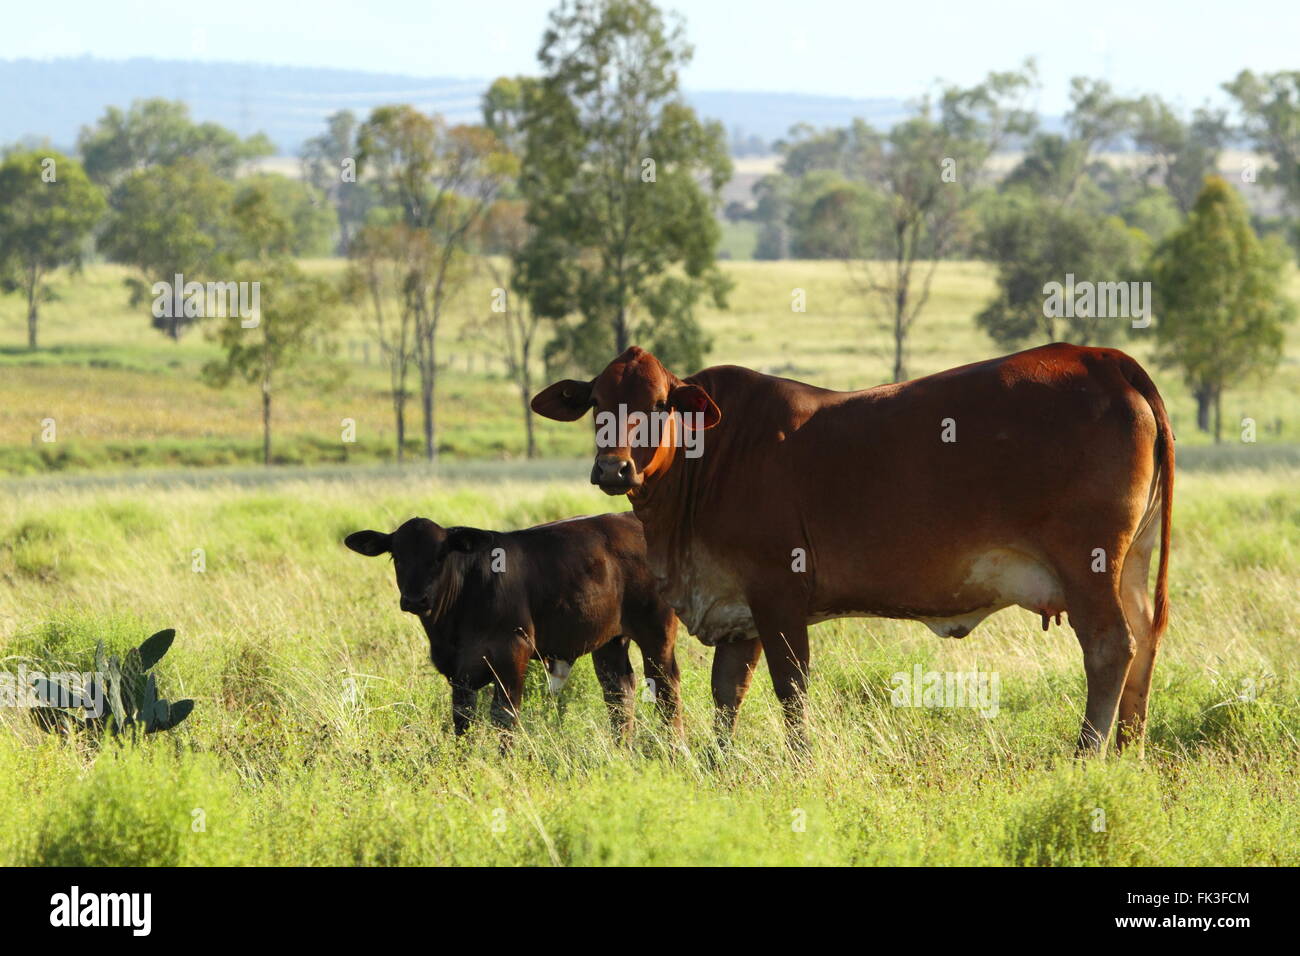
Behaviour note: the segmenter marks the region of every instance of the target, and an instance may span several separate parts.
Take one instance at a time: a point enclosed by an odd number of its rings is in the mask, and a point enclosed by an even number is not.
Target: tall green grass
[[[828,621],[813,631],[812,753],[802,761],[785,752],[779,710],[762,671],[742,712],[735,748],[719,758],[710,747],[709,653],[685,633],[679,636],[690,753],[672,755],[650,705],[641,702],[637,734],[627,747],[611,736],[590,663],[580,662],[560,703],[546,695],[540,669],[531,674],[518,739],[506,755],[490,726],[457,743],[450,733],[447,685],[432,669],[419,622],[398,610],[390,563],[344,550],[340,538],[361,527],[390,528],[415,513],[451,523],[507,528],[604,509],[610,501],[575,478],[559,481],[508,468],[500,475],[383,475],[260,486],[220,481],[201,486],[16,483],[0,501],[0,667],[86,667],[97,639],[121,650],[163,626],[177,627],[178,640],[159,670],[169,696],[196,698],[196,711],[179,731],[125,747],[47,737],[22,712],[0,709],[0,863],[7,864],[836,864],[1124,865],[1300,864],[1294,833],[1300,823],[1300,693],[1295,588],[1300,572],[1300,469],[1280,464],[1269,468],[1185,473],[1179,480],[1172,573],[1173,616],[1156,673],[1147,753],[1079,765],[1070,756],[1085,698],[1080,652],[1069,627],[1043,631],[1027,611],[1002,611],[962,641],[940,641],[919,624],[873,620]],[[915,665],[942,671],[996,670],[1003,689],[997,716],[986,720],[970,710],[894,707],[890,677]],[[193,571],[195,548],[203,549],[206,571]]]

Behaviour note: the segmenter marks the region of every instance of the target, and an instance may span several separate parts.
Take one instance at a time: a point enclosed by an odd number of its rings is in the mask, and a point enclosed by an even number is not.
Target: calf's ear
[[[564,380],[551,385],[534,396],[531,402],[531,409],[541,416],[559,421],[573,421],[582,417],[591,406],[592,382],[584,382],[573,380]]]
[[[443,547],[445,551],[473,552],[484,549],[490,544],[492,537],[490,532],[478,529],[461,527],[449,529]]]
[[[703,415],[701,428],[707,429],[713,427],[720,421],[721,415],[717,405],[702,387],[692,384],[682,384],[672,389],[669,395],[669,403],[672,408],[684,414],[685,427],[692,428],[697,427],[695,423],[701,420],[695,417],[696,412]]]
[[[368,556],[377,556],[391,551],[391,535],[371,530],[363,530],[348,535],[344,540],[344,544],[350,549],[358,553]]]

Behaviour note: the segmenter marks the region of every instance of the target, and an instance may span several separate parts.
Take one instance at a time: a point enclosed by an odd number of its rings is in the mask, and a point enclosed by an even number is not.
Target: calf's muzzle
[[[413,598],[403,593],[400,600],[400,607],[402,611],[423,616],[431,610],[431,605],[427,596],[423,595]]]

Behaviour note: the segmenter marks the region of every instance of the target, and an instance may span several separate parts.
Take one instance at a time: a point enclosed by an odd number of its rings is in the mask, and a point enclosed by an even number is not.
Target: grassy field
[[[161,666],[164,693],[199,701],[182,729],[134,747],[94,749],[43,736],[19,711],[0,714],[0,863],[179,864],[223,863],[726,864],[755,863],[1006,864],[1298,864],[1300,694],[1295,583],[1300,573],[1300,470],[1292,466],[1183,473],[1179,487],[1172,585],[1174,616],[1157,673],[1147,755],[1078,766],[1070,757],[1084,696],[1080,653],[1069,628],[1045,632],[1028,612],[1003,611],[964,641],[940,641],[918,623],[837,621],[815,627],[811,704],[814,751],[805,765],[783,752],[779,713],[764,672],[747,701],[735,749],[718,762],[709,759],[708,654],[688,635],[680,640],[691,754],[670,759],[648,704],[629,748],[611,738],[589,661],[580,662],[558,708],[533,673],[517,747],[503,758],[490,727],[458,746],[450,735],[448,690],[431,668],[419,623],[398,611],[390,565],[345,551],[340,537],[362,527],[388,528],[415,512],[453,523],[511,527],[601,509],[607,500],[583,484],[575,461],[572,480],[545,480],[512,465],[463,476],[398,475],[252,486],[223,481],[202,487],[144,486],[110,489],[43,482],[12,486],[0,502],[0,622],[6,668],[87,667],[97,638],[121,650],[165,625],[178,628],[177,644]],[[891,705],[891,676],[919,665],[930,671],[996,671],[1002,686],[998,714]],[[206,572],[192,571],[192,549],[205,549]]]
[[[0,475],[253,464],[260,457],[260,405],[255,388],[235,385],[221,392],[202,384],[198,370],[216,351],[200,330],[175,345],[150,327],[146,313],[127,308],[123,269],[99,264],[76,276],[59,275],[54,284],[60,299],[44,308],[39,352],[26,351],[24,314],[19,296],[0,296]],[[727,311],[705,311],[703,321],[714,343],[709,362],[741,364],[835,388],[861,388],[888,380],[891,361],[889,337],[870,317],[843,264],[831,262],[724,262],[723,267],[736,283]],[[393,460],[394,433],[385,373],[373,345],[366,365],[362,315],[351,314],[339,334],[339,359],[349,372],[342,386],[326,391],[307,386],[284,393],[275,407],[275,459],[282,464],[378,463]],[[449,363],[439,384],[439,450],[450,458],[513,459],[523,454],[522,408],[498,356],[466,343],[465,329],[489,314],[489,283],[469,287],[449,315],[440,346]],[[929,305],[917,328],[909,369],[918,376],[999,353],[971,321],[993,293],[992,275],[982,263],[943,263]],[[1300,442],[1300,336],[1293,335],[1286,360],[1276,376],[1229,391],[1224,402],[1227,438],[1236,440],[1243,416],[1257,421],[1260,444]],[[1182,447],[1209,441],[1193,429],[1193,404],[1176,376],[1157,374]],[[543,454],[575,456],[586,452],[589,436],[579,429],[538,421]],[[1135,331],[1120,343],[1145,362],[1151,355],[1150,331]],[[320,273],[338,273],[341,263],[325,259],[308,265]],[[356,443],[343,443],[341,421],[356,421]],[[807,312],[791,312],[794,289],[807,294]],[[56,442],[40,441],[43,420],[56,422]],[[1300,299],[1300,274],[1292,274],[1291,292]]]
[[[490,727],[453,742],[446,684],[433,670],[418,621],[399,612],[389,564],[344,550],[343,535],[424,514],[446,523],[508,528],[610,508],[612,501],[585,483],[590,433],[574,426],[543,425],[544,462],[518,461],[522,432],[509,383],[452,348],[441,414],[447,461],[435,471],[383,465],[391,432],[381,370],[356,360],[338,392],[289,394],[277,414],[283,461],[316,467],[253,469],[259,426],[253,390],[211,391],[195,375],[212,348],[200,335],[172,346],[125,308],[118,270],[97,266],[61,287],[42,324],[47,350],[26,353],[17,298],[0,298],[0,583],[0,669],[88,670],[97,639],[120,651],[163,627],[177,628],[177,644],[159,668],[163,693],[198,701],[182,728],[126,748],[44,736],[23,711],[0,707],[0,864],[421,863],[522,864],[1300,864],[1300,667],[1300,415],[1300,366],[1296,335],[1278,375],[1229,394],[1225,415],[1283,422],[1280,433],[1214,448],[1191,428],[1191,403],[1175,378],[1156,375],[1178,426],[1179,464],[1171,586],[1173,614],[1155,679],[1147,753],[1080,764],[1070,758],[1085,696],[1081,656],[1073,633],[1015,609],[994,616],[964,641],[941,641],[916,622],[834,621],[813,628],[812,753],[802,762],[785,752],[778,708],[762,669],[743,711],[735,749],[717,759],[710,748],[709,651],[679,634],[690,754],[671,756],[647,703],[629,747],[612,739],[589,660],[580,662],[558,706],[534,667],[515,749],[503,757]],[[726,263],[737,284],[730,311],[706,315],[715,361],[737,362],[839,388],[883,382],[890,358],[837,263]],[[981,264],[944,265],[911,361],[916,375],[995,354],[969,322],[993,286]],[[892,705],[893,675],[925,670],[994,672],[1001,683],[997,713]],[[337,421],[355,417],[361,440],[344,455]],[[59,422],[54,446],[32,443],[43,417]],[[792,289],[808,291],[808,313],[789,312]],[[1145,360],[1150,344],[1138,339],[1125,346]],[[206,570],[193,571],[193,550],[203,548]]]

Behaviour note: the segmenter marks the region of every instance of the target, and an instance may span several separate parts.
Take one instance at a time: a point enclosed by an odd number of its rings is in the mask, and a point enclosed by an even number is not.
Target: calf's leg
[[[453,726],[456,736],[460,736],[467,732],[476,715],[478,698],[478,691],[464,683],[452,681],[451,685],[452,693],[452,708]]]
[[[680,674],[672,647],[666,650],[660,648],[650,653],[643,651],[645,677],[651,681],[656,700],[656,707],[662,719],[674,737],[680,741],[684,737],[684,733],[680,692]]]
[[[645,679],[649,681],[655,695],[657,710],[674,737],[680,742],[684,737],[680,695],[680,675],[675,655],[676,617],[670,610],[664,618],[638,626],[633,636],[642,654]]]
[[[519,654],[515,659],[502,659],[492,665],[494,689],[491,711],[492,722],[504,731],[509,732],[515,728],[522,700],[528,656]]]
[[[628,638],[619,635],[592,653],[593,663],[597,678],[603,690],[614,732],[622,738],[628,737],[634,727],[636,682],[628,655]]]

